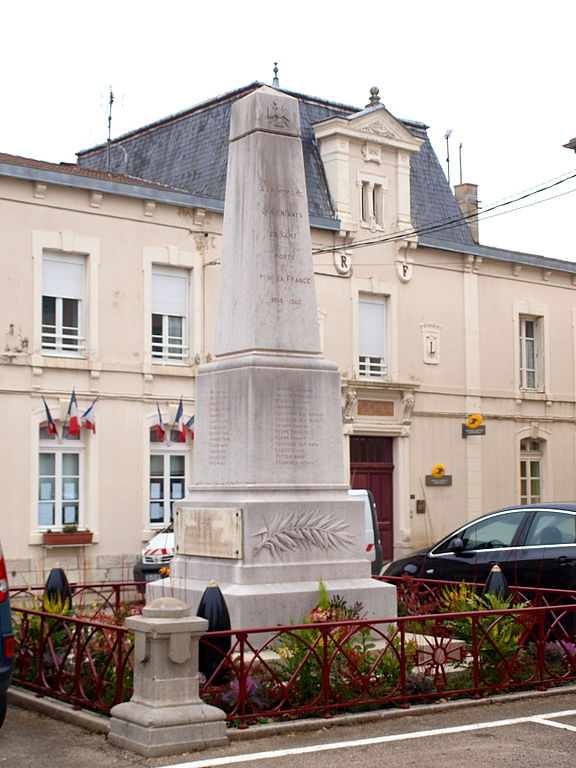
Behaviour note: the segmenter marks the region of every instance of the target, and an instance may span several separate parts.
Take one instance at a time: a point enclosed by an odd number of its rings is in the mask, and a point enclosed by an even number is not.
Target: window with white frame
[[[42,349],[43,353],[71,356],[82,356],[85,352],[84,322],[85,260],[82,256],[52,252],[44,252],[42,266]]]
[[[370,227],[384,228],[384,188],[382,184],[364,180],[361,183],[361,219],[363,224]]]
[[[152,526],[164,527],[173,521],[174,511],[174,502],[184,498],[185,493],[189,447],[188,442],[179,442],[177,432],[173,430],[171,434],[172,442],[166,443],[159,440],[155,426],[150,429],[150,465],[149,488],[149,521]]]
[[[362,293],[359,296],[359,337],[358,341],[359,353],[359,373],[360,377],[385,378],[387,371],[387,297],[382,295]]]
[[[522,315],[519,318],[519,365],[520,389],[540,390],[543,386],[542,365],[542,317]]]
[[[542,480],[543,446],[542,441],[531,438],[525,438],[520,441],[520,504],[540,503],[542,495]]]
[[[153,362],[168,363],[180,363],[188,361],[189,353],[189,344],[188,339],[189,271],[182,269],[154,266],[152,273],[152,306],[151,329],[151,345]]]
[[[82,492],[83,447],[78,436],[71,436],[66,430],[61,439],[48,432],[47,424],[40,425],[39,444],[38,479],[38,524],[40,528],[57,530],[66,525],[81,525],[83,521]]]

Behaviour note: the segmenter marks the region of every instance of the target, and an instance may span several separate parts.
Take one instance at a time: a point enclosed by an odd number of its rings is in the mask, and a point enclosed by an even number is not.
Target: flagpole
[[[48,428],[49,434],[55,434],[61,443],[59,432],[45,399],[43,395],[41,395],[45,409],[47,421],[48,421]]]
[[[100,398],[99,394],[92,402],[90,406],[81,414],[80,419],[81,426],[83,426],[88,429],[92,430],[95,435],[95,421],[93,422],[94,426],[90,427],[83,424],[82,423],[87,415],[93,410],[96,404]]]
[[[72,398],[72,397],[74,393],[74,387],[73,390],[72,395],[71,397],[66,414],[64,423],[62,426],[62,435],[64,435],[68,421],[69,416],[71,408]]]

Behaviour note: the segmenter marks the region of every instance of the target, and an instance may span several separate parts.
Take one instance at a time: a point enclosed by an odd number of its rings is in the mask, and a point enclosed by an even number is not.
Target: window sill
[[[385,232],[386,230],[385,226],[380,224],[372,223],[361,220],[360,222],[360,228],[363,229],[368,230],[372,232]]]
[[[151,371],[152,375],[176,375],[178,376],[187,375],[191,376],[196,374],[196,366],[189,363],[164,363],[152,362]]]
[[[183,367],[188,366],[191,364],[189,360],[171,359],[151,358],[151,364],[154,366],[174,366]]]
[[[35,358],[32,363],[35,367],[42,368],[69,368],[83,370],[87,370],[92,367],[89,361],[86,357],[76,356],[54,355],[47,355],[42,353],[39,359]]]
[[[40,354],[44,357],[49,358],[59,358],[86,359],[87,357],[86,353],[82,351],[64,350],[54,350],[43,348],[40,350]]]
[[[388,378],[385,374],[379,375],[373,375],[358,373],[357,379],[360,381],[383,382],[387,382]]]
[[[544,401],[549,399],[549,395],[542,390],[538,389],[520,389],[518,393],[518,398],[528,400],[540,400]]]

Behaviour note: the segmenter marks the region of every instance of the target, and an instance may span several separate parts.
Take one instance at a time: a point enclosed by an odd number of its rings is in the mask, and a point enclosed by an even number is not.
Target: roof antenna
[[[109,97],[108,127],[107,155],[107,162],[106,169],[108,174],[110,171],[110,163],[111,141],[111,133],[112,111],[112,107],[114,100],[114,96],[112,91],[112,87],[110,84]]]
[[[446,132],[444,137],[446,141],[447,152],[447,156],[446,160],[447,164],[447,180],[450,185],[450,161],[449,144],[449,140],[453,130],[448,129]]]
[[[278,74],[278,62],[274,62],[274,70],[273,68],[274,76],[272,86],[272,87],[277,88],[279,88],[279,80],[277,76]]]
[[[462,148],[463,144],[461,142],[459,145],[459,166],[460,180],[460,184],[464,183],[463,182],[462,167]]]

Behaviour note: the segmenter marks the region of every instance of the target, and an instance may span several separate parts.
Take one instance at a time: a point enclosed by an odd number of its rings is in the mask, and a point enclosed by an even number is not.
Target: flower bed
[[[348,614],[337,597],[328,608],[321,604],[303,624],[277,628],[270,638],[270,627],[248,632],[209,633],[203,640],[213,651],[213,661],[201,688],[202,697],[225,710],[229,719],[244,725],[260,719],[328,715],[338,711],[354,711],[391,706],[407,707],[416,702],[459,697],[475,697],[525,688],[543,688],[576,680],[576,649],[567,626],[574,624],[576,604],[545,606],[498,604],[496,598],[475,598],[475,588],[451,586],[444,598],[443,613],[408,615],[394,620],[372,621],[360,618],[360,608]],[[225,655],[218,649],[224,636],[230,638],[231,648]],[[438,600],[429,607],[439,610]]]
[[[300,625],[205,634],[201,644],[201,695],[208,702],[224,709],[229,721],[242,727],[261,720],[305,717],[388,707],[406,707],[419,702],[460,697],[476,697],[516,690],[566,684],[576,680],[576,648],[573,629],[576,624],[576,601],[573,593],[533,594],[529,604],[526,591],[516,591],[507,605],[481,601],[475,587],[439,584],[434,588],[406,580],[400,586],[402,617],[379,621],[363,619],[361,605],[349,606],[338,596],[329,597],[321,588],[319,604]],[[57,615],[23,605],[35,591],[19,591],[13,610],[16,647],[14,683],[46,695],[53,695],[79,706],[104,712],[132,695],[132,635],[121,625],[127,613],[140,611],[138,604],[121,602],[118,585],[101,585],[93,592],[86,587],[75,587],[72,615]],[[431,613],[421,613],[423,594]],[[99,596],[91,606],[89,600],[93,595]],[[92,608],[95,618],[86,618]]]

